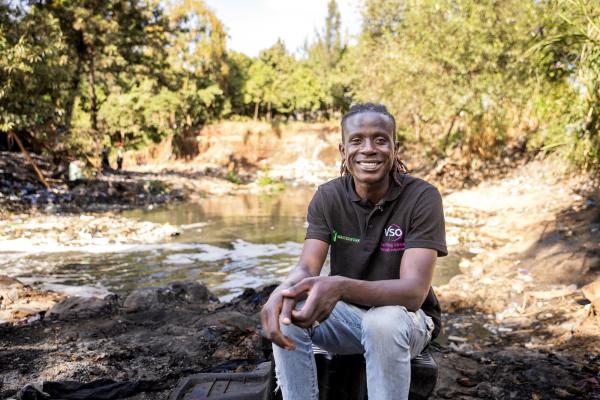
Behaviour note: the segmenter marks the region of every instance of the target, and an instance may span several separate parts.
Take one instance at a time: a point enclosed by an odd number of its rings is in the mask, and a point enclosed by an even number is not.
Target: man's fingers
[[[294,350],[295,348],[295,344],[291,339],[284,335],[279,331],[275,332],[273,332],[273,334],[271,338],[270,338],[272,342],[281,347],[287,350]]]
[[[311,286],[308,280],[304,279],[298,283],[284,290],[282,290],[281,294],[285,297],[295,297],[309,290]]]
[[[313,313],[308,313],[303,310],[305,309],[301,310],[293,310],[292,313],[292,317],[295,324],[304,328],[311,327],[314,321],[315,321]]]
[[[276,319],[269,319],[263,326],[263,335],[268,339],[279,346],[288,350],[292,350],[295,349],[295,343],[289,338],[283,334],[279,328],[279,321]]]
[[[294,308],[296,303],[294,299],[292,298],[284,298],[280,315],[280,318],[281,322],[287,325],[291,324],[292,316],[292,311]]]
[[[292,315],[294,322],[302,324],[301,326],[306,327],[304,325],[308,324],[308,328],[315,321],[317,301],[314,296],[309,296],[306,301],[301,310],[292,310]]]

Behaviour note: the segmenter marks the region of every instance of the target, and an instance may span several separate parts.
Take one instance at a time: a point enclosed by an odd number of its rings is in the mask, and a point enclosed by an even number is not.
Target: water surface
[[[305,218],[307,206],[315,189],[303,188],[286,190],[274,195],[241,194],[233,196],[214,196],[195,203],[176,204],[153,210],[137,210],[124,213],[126,217],[179,226],[182,234],[162,243],[98,249],[94,251],[32,254],[6,254],[4,262],[0,261],[0,268],[10,275],[37,286],[76,295],[101,295],[108,292],[127,293],[135,288],[161,285],[176,280],[188,279],[202,281],[222,299],[226,300],[240,293],[246,287],[258,287],[266,283],[281,281],[295,264],[300,254],[306,227]],[[433,284],[442,284],[458,272],[458,262],[466,254],[457,246],[450,246],[451,256],[439,258]]]

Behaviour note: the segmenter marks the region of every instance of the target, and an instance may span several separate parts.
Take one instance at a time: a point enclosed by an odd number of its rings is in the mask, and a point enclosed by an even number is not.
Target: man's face
[[[391,120],[385,116],[375,112],[363,112],[348,117],[344,122],[343,142],[339,147],[341,157],[345,159],[348,170],[353,176],[357,183],[362,183],[370,185],[384,182],[393,166],[396,147],[394,140],[393,124]]]

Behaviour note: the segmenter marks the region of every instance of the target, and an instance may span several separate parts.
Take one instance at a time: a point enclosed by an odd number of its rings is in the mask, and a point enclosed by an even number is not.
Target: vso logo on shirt
[[[384,238],[380,245],[380,251],[385,252],[396,252],[405,250],[406,246],[403,239],[404,239],[403,232],[399,225],[393,224],[384,229]]]
[[[384,230],[385,237],[392,241],[398,241],[402,238],[403,232],[401,228],[396,224],[392,224]]]

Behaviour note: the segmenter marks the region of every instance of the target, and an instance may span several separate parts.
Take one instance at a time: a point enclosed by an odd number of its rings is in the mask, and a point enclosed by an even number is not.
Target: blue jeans
[[[408,399],[411,369],[410,360],[418,355],[429,342],[434,325],[432,319],[421,310],[409,313],[404,306],[387,306],[373,307],[367,310],[339,301],[329,317],[318,326],[306,329],[293,325],[280,324],[282,332],[296,343],[296,349],[290,352],[274,344],[273,348],[278,384],[281,388],[284,400],[318,400],[318,387],[316,366],[313,353],[313,344],[329,352],[336,354],[364,354],[366,363],[367,388],[369,400]],[[301,308],[303,303],[299,303],[297,308]]]

